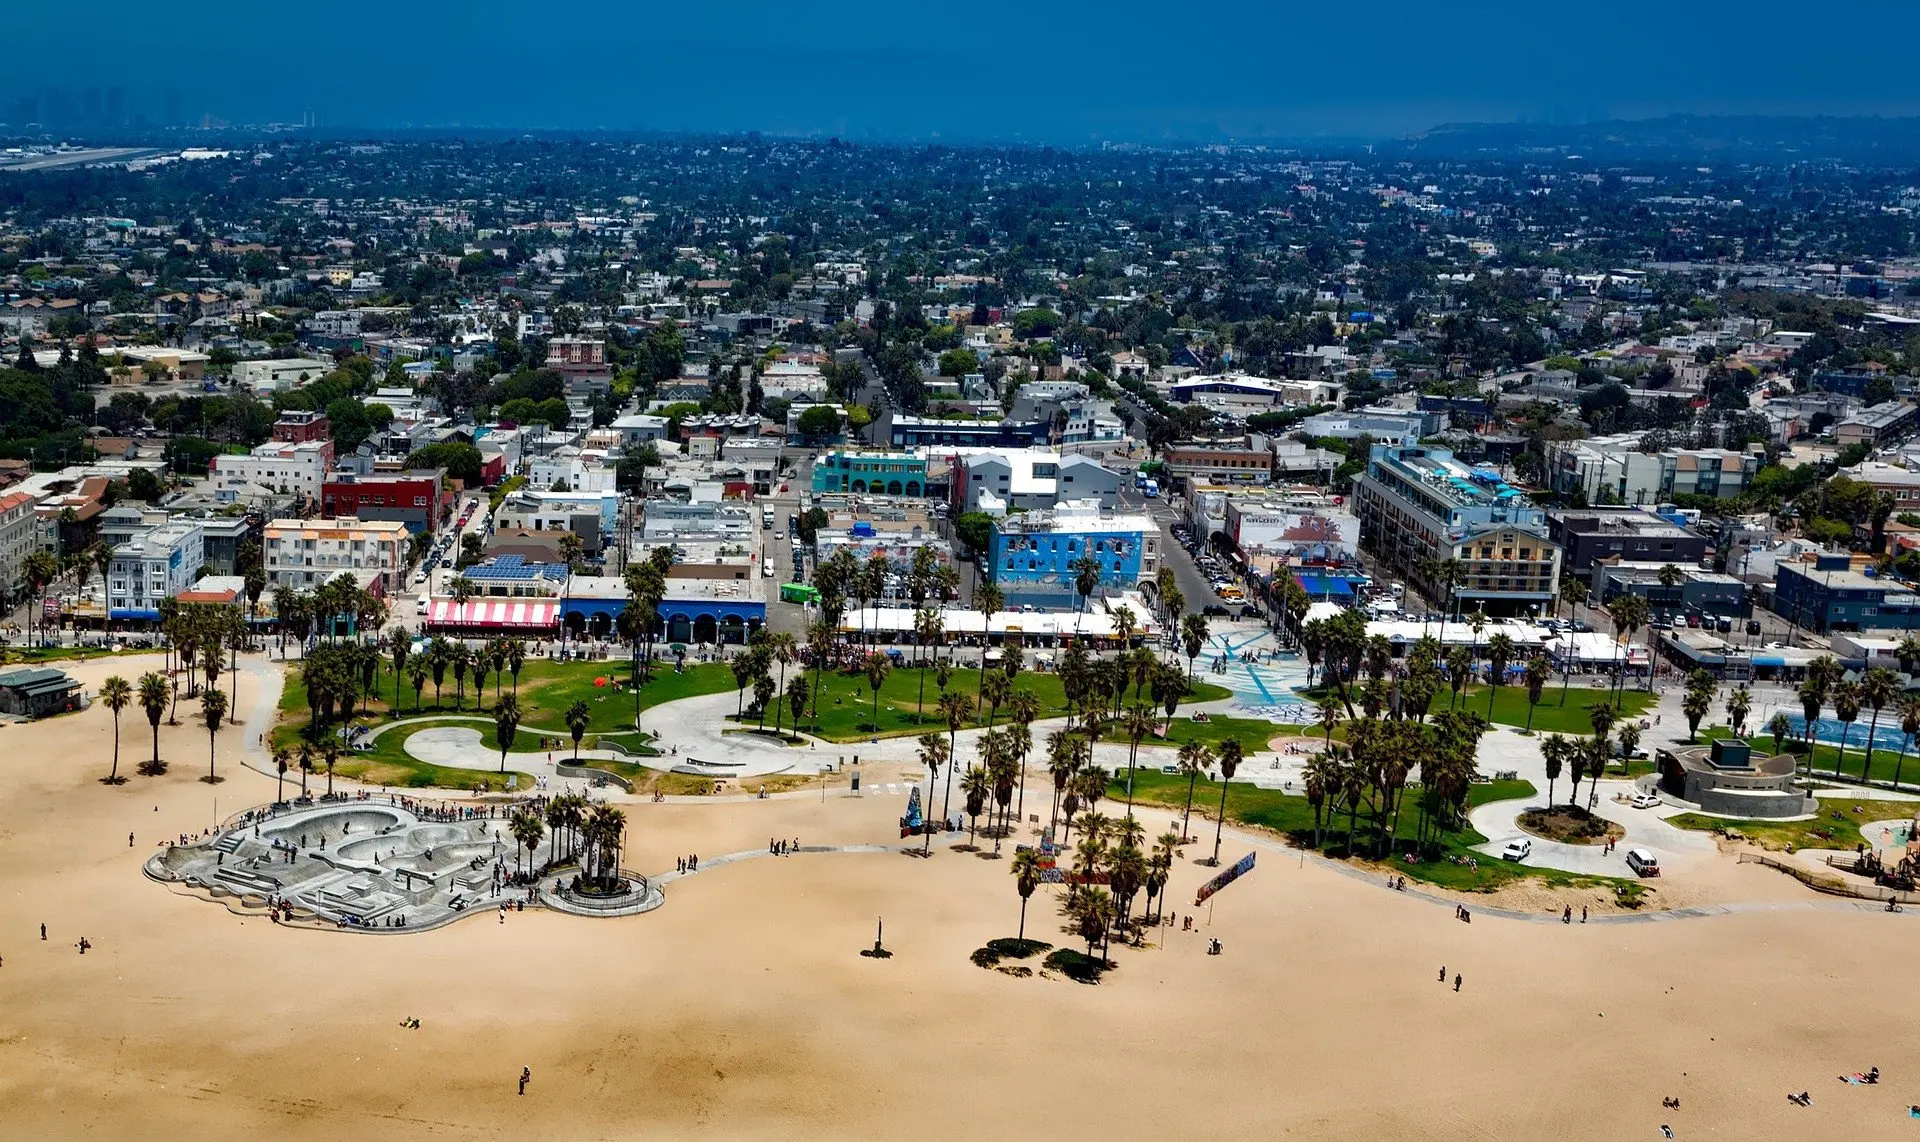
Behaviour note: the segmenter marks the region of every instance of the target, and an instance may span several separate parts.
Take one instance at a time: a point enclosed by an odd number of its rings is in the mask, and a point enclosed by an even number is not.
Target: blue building
[[[1851,570],[1851,559],[1847,554],[1819,555],[1813,564],[1780,562],[1776,572],[1774,611],[1813,631],[1877,629],[1911,629],[1920,624],[1920,596],[1898,581],[1883,579]]]
[[[859,493],[917,497],[926,494],[927,462],[926,458],[902,453],[878,453],[834,450],[825,454],[813,467],[812,491],[816,493]]]
[[[1158,573],[1158,528],[1147,515],[1103,512],[1096,499],[1064,502],[1049,510],[1012,515],[1000,521],[993,534],[989,551],[991,575],[1009,604],[1063,607],[1078,605],[1074,564],[1091,555],[1101,566],[1100,588],[1126,590]]]
[[[766,604],[752,578],[682,578],[670,576],[666,582],[666,594],[658,609],[660,620],[655,639],[668,643],[678,642],[742,644],[766,623]],[[625,585],[619,577],[574,576],[560,602],[561,623],[571,638],[610,636],[629,600]]]

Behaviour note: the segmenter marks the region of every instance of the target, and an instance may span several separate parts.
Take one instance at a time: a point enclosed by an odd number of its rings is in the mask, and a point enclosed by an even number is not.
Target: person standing
[[[531,1075],[530,1067],[523,1066],[522,1072],[519,1077],[518,1092],[519,1096],[524,1096],[526,1086],[530,1083]]]

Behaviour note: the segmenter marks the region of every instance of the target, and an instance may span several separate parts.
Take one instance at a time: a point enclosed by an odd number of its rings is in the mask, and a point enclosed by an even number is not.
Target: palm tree
[[[530,808],[521,810],[512,817],[509,831],[516,841],[516,865],[519,866],[519,850],[524,849],[530,859],[545,831],[543,822],[539,814]]]
[[[1835,762],[1834,775],[1840,775],[1851,724],[1856,721],[1863,704],[1863,698],[1860,684],[1852,681],[1842,681],[1833,687],[1832,702],[1836,718],[1843,726]]]
[[[871,723],[869,729],[876,733],[880,730],[877,714],[878,695],[891,670],[891,660],[886,654],[875,652],[869,655],[864,665],[865,675],[873,695]]]
[[[1747,684],[1743,683],[1734,688],[1729,694],[1726,704],[1730,725],[1736,737],[1743,736],[1744,721],[1751,709],[1752,690]]]
[[[516,695],[508,694],[496,702],[495,717],[496,743],[500,746],[501,760],[499,772],[504,774],[505,756],[515,743],[521,714]]]
[[[1893,780],[1894,789],[1899,789],[1899,778],[1905,755],[1916,734],[1920,734],[1920,697],[1912,696],[1903,696],[1899,703],[1898,710],[1903,737]]]
[[[1870,781],[1874,739],[1878,719],[1884,707],[1896,700],[1902,691],[1899,676],[1885,666],[1876,666],[1867,670],[1860,681],[1860,691],[1863,702],[1872,709],[1869,733],[1866,743],[1866,752],[1862,775],[1863,782]]]
[[[334,768],[339,756],[339,739],[335,737],[330,737],[320,750],[327,776],[327,790],[323,798],[330,801],[333,797],[333,791],[332,787]]]
[[[272,757],[275,767],[277,780],[275,805],[284,804],[284,776],[289,767],[290,752],[284,747],[276,747],[273,752]]]
[[[917,758],[928,770],[928,789],[923,812],[923,854],[930,851],[932,794],[934,781],[940,769],[951,756],[949,744],[938,737],[937,733],[930,732],[919,736]]]
[[[1080,765],[1080,749],[1085,743],[1084,739],[1072,733],[1057,731],[1048,736],[1048,768],[1053,784],[1053,794],[1048,829],[1050,833],[1057,823],[1061,798],[1065,793]]]
[[[580,743],[591,723],[591,709],[584,700],[576,700],[565,712],[564,719],[573,742],[573,758],[576,765],[578,761]]]
[[[1545,766],[1545,773],[1549,781],[1549,798],[1547,803],[1550,808],[1553,804],[1553,789],[1561,775],[1568,754],[1569,740],[1558,734],[1548,734],[1541,742],[1541,751]]]
[[[1018,802],[1015,809],[1015,815],[1024,818],[1024,788],[1026,773],[1026,759],[1033,745],[1031,726],[1041,711],[1042,705],[1037,695],[1030,690],[1020,690],[1015,692],[1009,701],[1009,716],[1017,735],[1012,739],[1018,748],[1013,751],[1018,759],[1019,769]]]
[[[1507,668],[1517,650],[1513,641],[1505,632],[1495,634],[1489,641],[1487,655],[1489,667],[1488,680],[1490,689],[1488,719],[1492,720],[1497,693],[1505,678]]]
[[[1331,734],[1341,719],[1341,707],[1329,697],[1317,705],[1318,716],[1317,721],[1322,726],[1328,747],[1332,745]]]
[[[514,692],[517,696],[518,679],[525,662],[526,647],[524,639],[518,638],[506,639],[506,660],[508,669],[512,676]]]
[[[1713,695],[1711,689],[1689,684],[1682,701],[1682,711],[1689,724],[1689,742],[1697,740],[1698,726],[1710,709]],[[1702,671],[1695,673],[1706,673]]]
[[[1544,655],[1535,652],[1528,660],[1525,677],[1529,706],[1525,731],[1530,734],[1535,709],[1541,700],[1544,688],[1549,678],[1549,665]]]
[[[1182,844],[1190,842],[1189,822],[1198,776],[1204,772],[1212,759],[1212,755],[1205,741],[1191,740],[1181,744],[1177,754],[1179,769],[1189,777],[1189,788],[1187,793],[1179,836]]]
[[[1188,681],[1191,688],[1197,656],[1204,649],[1209,636],[1208,625],[1204,615],[1197,613],[1191,613],[1184,616],[1181,621],[1181,647],[1189,661]]]
[[[133,691],[127,680],[115,674],[104,680],[100,693],[100,700],[112,712],[114,727],[114,741],[112,769],[104,784],[119,784],[125,780],[118,777],[117,771],[120,742],[120,715],[132,701]]]
[[[948,757],[957,759],[957,731],[969,721],[974,712],[974,704],[971,698],[957,691],[942,694],[936,705],[937,710],[947,722],[949,729]],[[941,818],[943,829],[950,818],[949,814],[953,767],[949,765],[948,776],[943,795]]]
[[[223,780],[215,773],[214,744],[226,714],[228,703],[226,693],[210,688],[202,694],[202,714],[209,733],[209,775],[204,779],[209,785]]]
[[[1220,743],[1215,754],[1221,773],[1221,795],[1219,813],[1216,823],[1216,842],[1211,865],[1218,866],[1224,824],[1225,804],[1228,785],[1243,757],[1242,748],[1238,740],[1229,738]]]
[[[153,755],[149,766],[150,772],[156,774],[164,772],[158,749],[158,728],[167,711],[170,695],[168,680],[159,673],[150,671],[142,675],[138,682],[138,701],[150,724],[153,743]]]
[[[991,791],[991,782],[986,770],[979,763],[970,767],[961,782],[965,810],[970,820],[968,845],[969,849],[973,849],[978,815],[984,811]]]
[[[1338,786],[1347,754],[1345,746],[1330,746],[1326,750],[1312,756],[1308,761],[1303,774],[1304,792],[1315,814],[1315,836],[1314,847],[1319,850],[1322,840],[1322,811],[1328,797]]]
[[[793,634],[786,632],[774,632],[769,639],[767,645],[773,657],[780,665],[780,672],[776,692],[784,691],[786,687],[786,668],[797,658],[797,644]],[[779,733],[781,721],[781,704],[774,703],[776,719],[775,732]]]
[[[1017,849],[1010,869],[1016,880],[1016,886],[1021,902],[1020,919],[1017,940],[1024,941],[1024,921],[1027,902],[1041,881],[1042,872],[1038,849],[1030,846]]]
[[[988,580],[977,584],[974,591],[973,600],[974,609],[983,616],[983,627],[981,643],[980,690],[984,691],[987,650],[990,644],[990,630],[992,616],[1004,609],[1005,602],[1003,593],[992,581]]]
[[[428,677],[428,668],[416,657],[409,666],[407,674],[408,684],[416,691],[416,714],[421,710],[421,701],[425,683]]]

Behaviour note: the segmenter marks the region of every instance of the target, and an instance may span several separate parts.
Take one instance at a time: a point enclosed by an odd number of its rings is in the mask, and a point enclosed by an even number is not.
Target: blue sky
[[[7,18],[9,68],[0,77],[0,97],[123,82],[132,108],[158,119],[172,86],[187,117],[208,113],[233,122],[295,121],[311,107],[325,124],[394,127],[411,125],[814,132],[863,137],[1048,140],[1401,134],[1445,121],[1638,117],[1668,113],[1920,114],[1910,63],[1920,32],[1920,3],[1822,11],[1772,0],[1616,0],[1595,5],[1377,0],[1369,6],[1284,2],[916,5],[860,0],[831,5],[745,1],[662,5],[586,0],[560,5],[398,0],[291,6],[206,0],[187,7],[95,0],[78,27],[72,5],[18,3]]]

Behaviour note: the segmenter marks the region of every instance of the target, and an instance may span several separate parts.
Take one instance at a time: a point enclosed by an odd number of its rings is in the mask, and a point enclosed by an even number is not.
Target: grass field
[[[1244,755],[1267,750],[1272,739],[1289,731],[1290,727],[1253,719],[1211,715],[1206,722],[1196,722],[1189,716],[1176,715],[1165,736],[1153,735],[1142,740],[1142,746],[1179,746],[1191,741],[1205,742],[1210,749],[1229,739],[1239,742]],[[1130,739],[1122,728],[1111,728],[1103,737],[1103,741],[1122,744],[1130,744]]]
[[[1883,846],[1879,835],[1863,836],[1859,826],[1872,822],[1894,819],[1911,819],[1920,809],[1920,803],[1909,801],[1875,801],[1828,797],[1821,800],[1820,812],[1815,818],[1799,821],[1735,820],[1692,813],[1681,814],[1667,818],[1669,823],[1681,828],[1720,833],[1732,830],[1768,849],[1783,851],[1784,847],[1851,850],[1862,843],[1875,848]]]
[[[1389,863],[1393,872],[1444,887],[1466,891],[1487,891],[1517,879],[1537,879],[1553,885],[1581,886],[1613,883],[1606,878],[1580,877],[1552,870],[1515,865],[1470,850],[1487,839],[1469,826],[1458,832],[1440,834],[1440,858],[1409,863],[1396,859]],[[1301,847],[1314,847],[1314,810],[1305,797],[1233,782],[1228,788],[1226,813],[1229,820],[1280,834]],[[1186,802],[1187,780],[1144,768],[1135,772],[1134,793],[1136,800],[1180,809]],[[1530,782],[1509,780],[1474,784],[1469,793],[1469,806],[1534,796],[1537,791]],[[1345,855],[1347,817],[1326,821],[1323,807],[1322,850],[1331,856]],[[1193,809],[1196,820],[1205,812],[1209,819],[1219,804],[1220,784],[1203,778],[1195,786]],[[1402,851],[1415,839],[1417,814],[1411,799],[1416,791],[1410,786],[1396,836]],[[1368,853],[1368,824],[1363,815],[1356,828],[1355,843],[1363,857]],[[1111,783],[1108,797],[1118,805],[1125,797],[1125,771]],[[1190,828],[1209,852],[1211,845],[1207,830],[1196,823]],[[1451,863],[1446,856],[1473,857],[1479,863],[1477,868]],[[1102,810],[1110,815],[1122,811],[1118,807]]]
[[[585,700],[593,714],[589,733],[632,731],[636,705],[632,691],[625,687],[630,676],[625,662],[557,662],[538,660],[525,663],[518,685],[522,729],[565,734],[565,710],[576,700]],[[670,663],[656,662],[652,676],[641,686],[637,706],[641,710],[681,698],[735,689],[730,669],[721,664],[694,665],[677,674]],[[419,696],[420,706],[416,709],[414,692],[403,679],[398,717],[461,713],[490,716],[496,699],[496,683],[490,675],[483,693],[477,693],[469,677],[462,700],[449,671],[436,704],[431,678]],[[285,721],[305,722],[307,706],[306,686],[297,664],[287,674],[279,706]],[[375,684],[378,695],[362,706],[370,715],[385,716],[394,689],[390,662],[383,664]],[[515,691],[510,672],[499,684],[498,693]],[[607,686],[595,686],[595,678],[606,678]]]
[[[890,671],[879,693],[877,730],[873,724],[874,696],[865,674],[823,673],[816,733],[826,740],[842,742],[916,734],[947,726],[935,709],[941,695],[933,670],[925,671],[924,699],[921,693],[922,670],[909,668]],[[1036,694],[1041,703],[1040,718],[1064,717],[1066,706],[1059,675],[1025,670],[1015,679],[1014,690]],[[956,669],[950,677],[948,691],[976,699],[980,675],[977,670]],[[1201,681],[1181,705],[1224,699],[1232,696],[1227,689]],[[978,709],[968,726],[986,726],[990,710]],[[813,717],[802,721],[800,729],[815,733]],[[1002,706],[995,724],[1005,723],[1008,711]],[[790,682],[798,666],[789,671]],[[774,721],[770,715],[766,720],[770,728]],[[733,689],[729,673],[727,689]]]
[[[1546,689],[1538,706],[1532,708],[1532,729],[1537,732],[1593,734],[1588,707],[1599,702],[1612,700],[1615,695],[1604,689],[1568,688],[1562,701],[1561,690],[1550,686]],[[1521,685],[1500,687],[1493,701],[1490,722],[1517,727],[1528,727],[1529,709],[1526,687]],[[1468,686],[1461,695],[1456,706],[1452,690],[1444,690],[1434,698],[1430,710],[1435,713],[1453,707],[1466,709],[1487,717],[1489,688],[1484,686]],[[1656,696],[1647,692],[1628,689],[1618,697],[1623,717],[1638,717],[1656,702]]]

